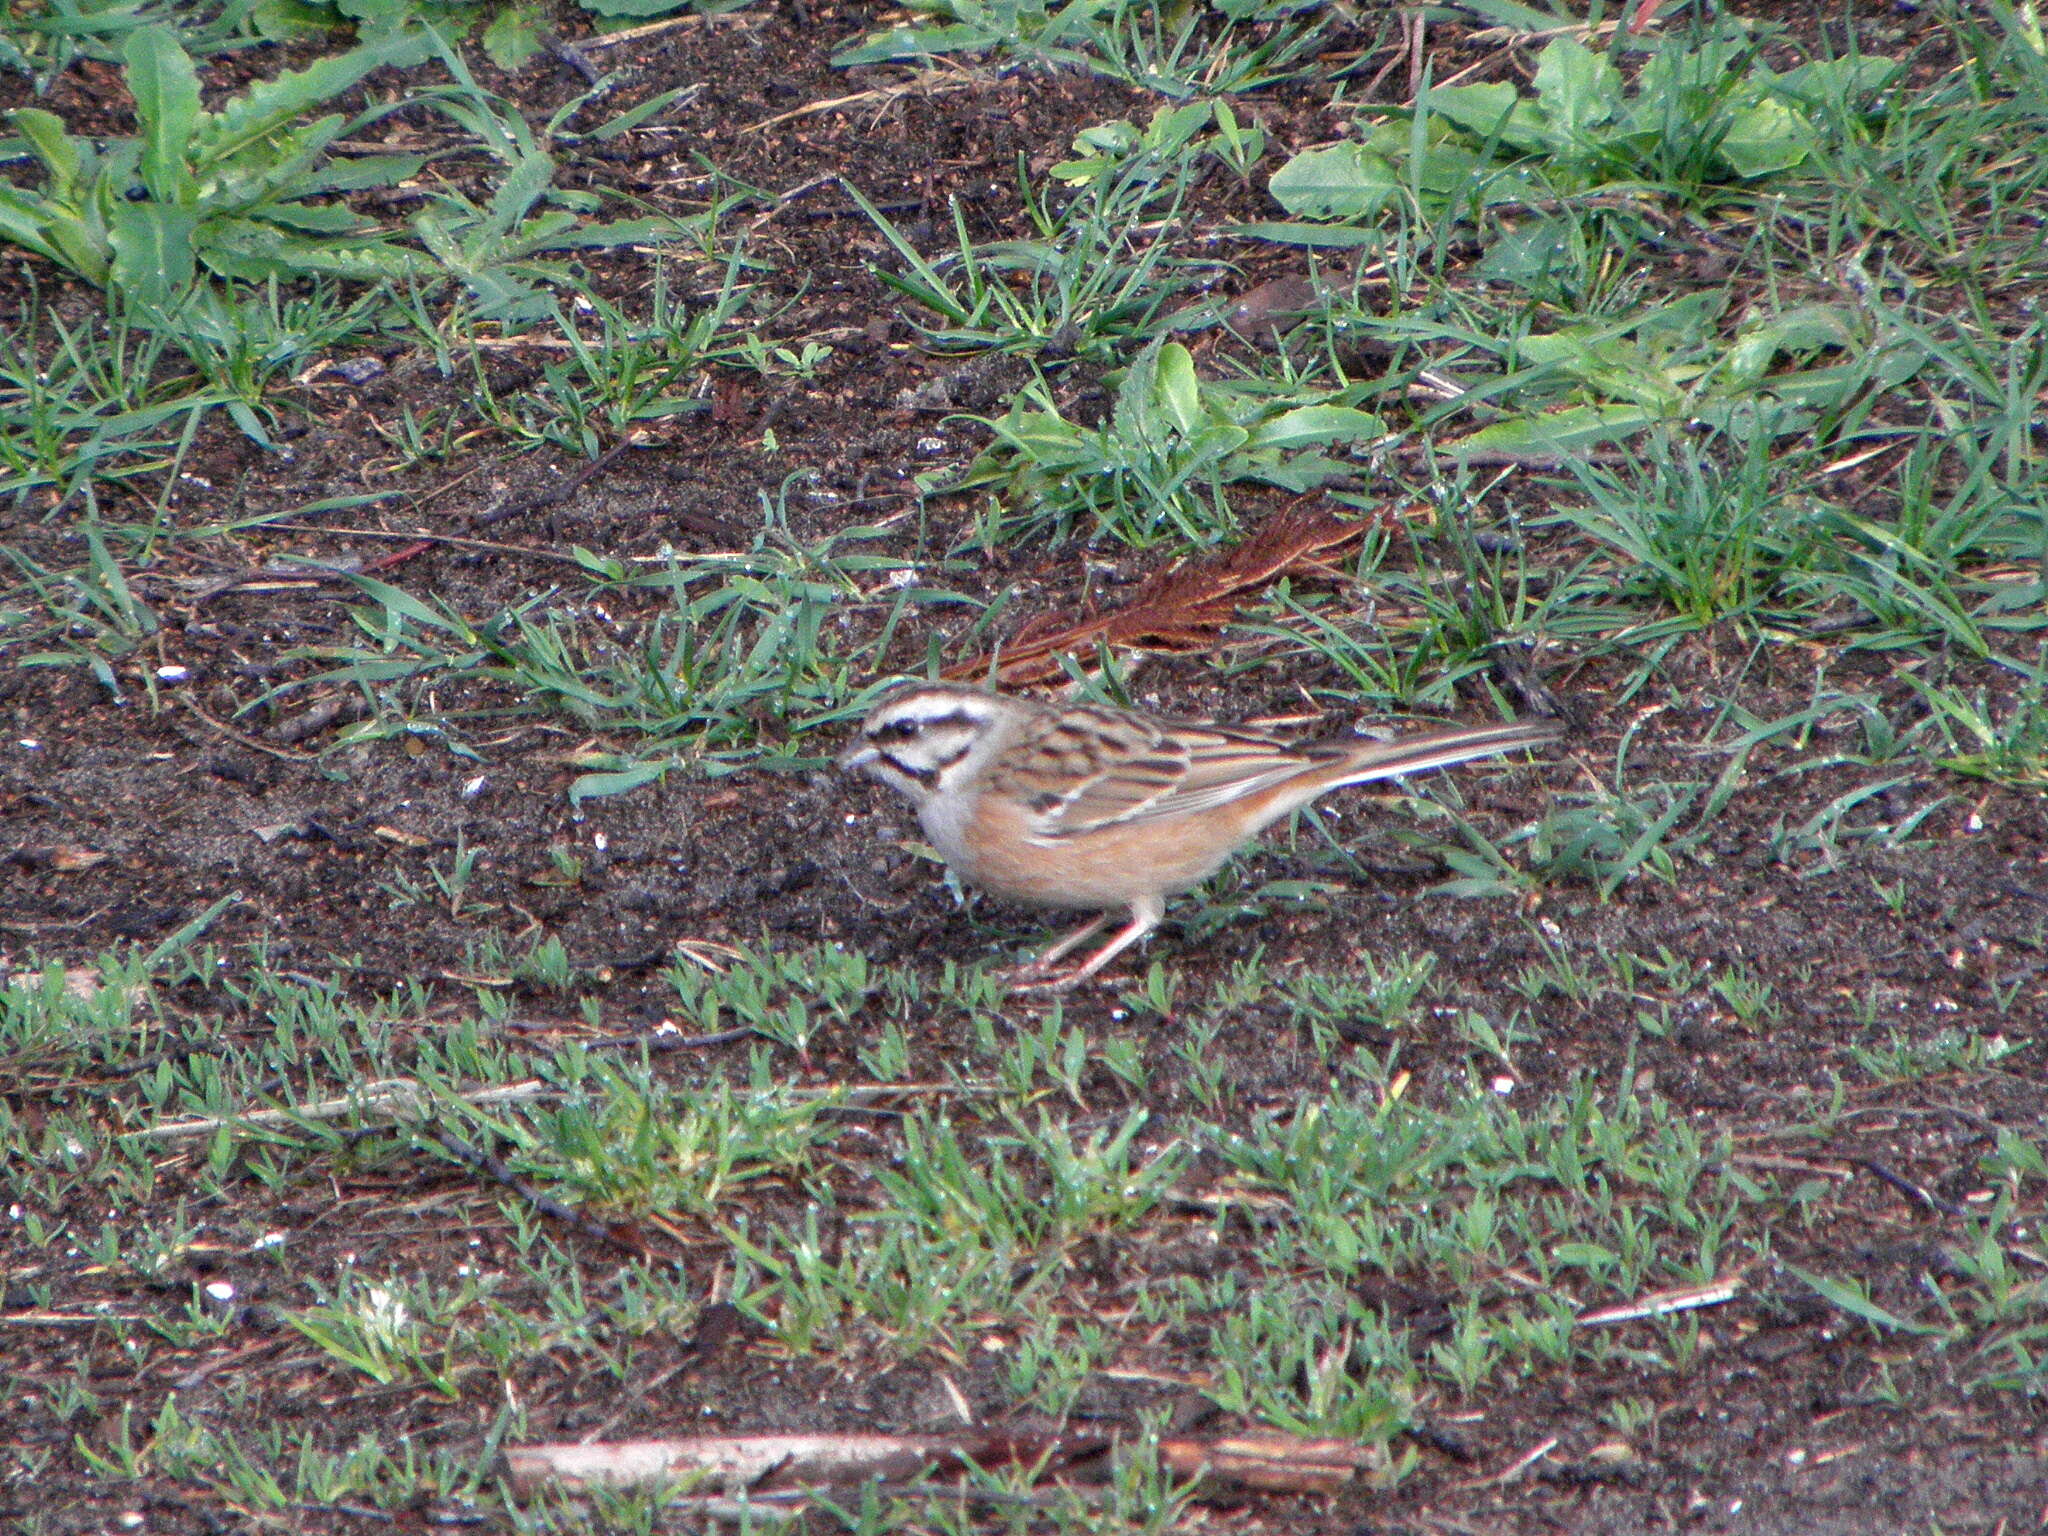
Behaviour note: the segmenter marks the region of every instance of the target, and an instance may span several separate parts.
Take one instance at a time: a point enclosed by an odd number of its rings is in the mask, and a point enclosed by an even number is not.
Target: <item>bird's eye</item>
[[[883,728],[882,734],[893,738],[906,740],[916,735],[919,728],[916,721],[905,719],[892,722]]]

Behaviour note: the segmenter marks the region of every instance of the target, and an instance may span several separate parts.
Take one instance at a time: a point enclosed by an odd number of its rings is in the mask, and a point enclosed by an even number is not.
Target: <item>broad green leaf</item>
[[[120,201],[112,209],[109,234],[114,254],[108,285],[151,310],[162,311],[191,282],[195,270],[193,236],[202,218],[200,209],[168,206],[162,203]]]
[[[555,312],[555,302],[534,283],[520,274],[501,267],[459,269],[457,274],[476,301],[475,315],[478,319],[507,323],[523,323],[545,320]]]
[[[260,0],[251,14],[251,21],[260,36],[273,41],[283,41],[310,35],[326,35],[338,29],[340,23],[335,13],[325,7],[298,0]]]
[[[1830,411],[1838,409],[1857,395],[1871,389],[1888,387],[1875,378],[1869,358],[1859,358],[1854,361],[1831,367],[1795,371],[1770,375],[1758,381],[1753,387],[1786,404],[1808,411]]]
[[[1596,1244],[1576,1242],[1566,1242],[1556,1245],[1552,1255],[1554,1261],[1562,1265],[1604,1270],[1619,1264],[1619,1257],[1614,1251]]]
[[[581,217],[595,216],[604,206],[604,198],[592,190],[557,186],[551,188],[547,197],[550,206],[555,209],[568,210]]]
[[[537,32],[536,13],[524,5],[511,5],[500,11],[490,22],[483,33],[482,42],[486,54],[497,68],[507,72],[515,70],[544,49]]]
[[[459,210],[452,200],[443,198],[439,203],[415,214],[409,221],[412,232],[433,258],[452,269],[462,266],[465,261],[465,253],[457,237],[457,215]],[[465,224],[472,221],[464,216],[460,223]]]
[[[250,440],[267,449],[272,449],[275,445],[261,422],[246,402],[240,399],[232,399],[226,402],[225,407],[230,417]]]
[[[1547,148],[1550,143],[1542,114],[1511,85],[1498,82],[1430,89],[1420,107],[1480,140],[1496,139],[1514,149],[1532,153]]]
[[[1234,236],[1312,248],[1353,249],[1377,244],[1383,238],[1376,230],[1347,226],[1301,224],[1269,221],[1223,226],[1221,232]]]
[[[46,227],[46,234],[67,265],[82,276],[103,287],[109,279],[112,259],[111,239],[105,225],[95,212],[85,223],[60,218]]]
[[[509,234],[552,183],[555,167],[553,158],[537,151],[523,156],[502,178],[491,200],[489,228],[501,237]]]
[[[1442,451],[1456,457],[1484,452],[1535,462],[1552,462],[1568,458],[1588,447],[1629,437],[1661,418],[1633,404],[1604,403],[1571,406],[1535,417],[1520,417],[1490,425],[1442,447]]]
[[[1524,201],[1533,195],[1550,196],[1548,187],[1539,190],[1527,168],[1497,159],[1465,144],[1461,130],[1440,116],[1429,123],[1430,133],[1419,152],[1411,142],[1411,129],[1395,124],[1380,125],[1369,137],[1367,151],[1378,155],[1407,184],[1412,183],[1420,194],[1460,205],[1476,200],[1488,205]]]
[[[344,127],[344,119],[336,113],[280,131],[235,155],[214,158],[207,163],[209,185],[206,200],[209,207],[221,213],[255,212],[272,199],[300,197],[315,189],[311,168]]]
[[[1579,18],[1566,10],[1545,11],[1522,5],[1513,0],[1461,0],[1461,7],[1501,27],[1524,33],[1535,34],[1549,33],[1561,26],[1574,24]]]
[[[1362,145],[1347,143],[1326,148],[1303,151],[1272,174],[1268,190],[1291,217],[1353,220],[1371,217],[1399,192],[1401,183],[1385,160]]]
[[[1637,313],[1615,327],[1615,334],[1632,333],[1647,345],[1660,347],[1667,351],[1681,347],[1711,346],[1721,335],[1717,324],[1727,307],[1728,297],[1724,290],[1708,289],[1670,299]]]
[[[42,163],[51,181],[50,194],[59,201],[71,201],[76,194],[82,162],[78,144],[66,131],[64,122],[52,113],[34,108],[20,108],[9,114],[33,152]]]
[[[206,268],[222,276],[257,282],[273,276],[288,279],[321,274],[364,281],[426,277],[438,273],[439,266],[424,254],[386,241],[345,242],[331,238],[302,238],[272,225],[248,220],[214,220],[207,224],[198,253]]]
[[[1226,421],[1213,421],[1188,436],[1185,445],[1185,470],[1182,479],[1197,472],[1203,472],[1239,451],[1250,438],[1247,429]]]
[[[1804,160],[1813,148],[1817,137],[1809,122],[1780,101],[1762,98],[1735,111],[1727,131],[1716,146],[1717,154],[1739,175],[1746,178],[1762,176],[1788,169]]]
[[[387,66],[401,69],[423,62],[434,53],[431,33],[386,36],[343,53],[320,59],[302,70],[285,72],[272,80],[257,82],[201,122],[192,158],[202,162],[230,156],[305,116],[309,111],[333,100],[374,70]]]
[[[1741,395],[1708,397],[1697,403],[1688,421],[1737,443],[1772,440],[1807,431],[1816,419],[1815,411],[1781,401],[1772,391],[1759,391]]]
[[[1789,98],[1810,109],[1821,109],[1837,105],[1858,108],[1864,99],[1886,86],[1905,66],[1900,60],[1865,56],[1814,61],[1791,69],[1767,82],[1765,88],[1774,94]]]
[[[1184,149],[1197,133],[1211,125],[1215,116],[1215,106],[1207,101],[1196,101],[1178,106],[1162,108],[1155,112],[1144,133],[1144,147],[1155,154],[1169,157]]]
[[[152,24],[132,32],[124,50],[128,83],[142,132],[141,175],[151,194],[161,203],[181,204],[193,197],[193,182],[187,159],[202,115],[199,84],[193,63],[169,28]]]
[[[1622,335],[1602,333],[1591,327],[1573,327],[1554,333],[1535,333],[1517,342],[1517,354],[1528,366],[1553,368],[1603,394],[1622,397],[1666,418],[1678,414],[1683,408],[1683,393],[1672,380],[1698,372],[1704,364],[1688,364],[1673,369],[1644,347]]]
[[[1202,408],[1200,386],[1189,351],[1179,343],[1167,343],[1159,349],[1156,373],[1157,398],[1167,411],[1183,436],[1193,437],[1203,425],[1205,414]]]
[[[425,157],[417,155],[373,155],[332,163],[307,178],[293,193],[297,197],[332,192],[358,190],[365,188],[395,186],[416,175],[425,164]]]
[[[1377,415],[1351,407],[1324,404],[1299,407],[1256,425],[1246,445],[1247,452],[1275,449],[1283,451],[1331,444],[1374,441],[1386,435],[1385,423]]]
[[[931,55],[991,46],[993,41],[985,28],[957,23],[949,26],[897,28],[877,34],[858,44],[835,53],[830,61],[834,67],[846,68],[883,63],[916,61]]]
[[[1821,136],[1807,112],[1846,107],[1849,93],[1867,94],[1896,70],[1888,61],[1826,61],[1776,78],[1757,56],[1756,44],[1733,24],[1703,38],[1668,37],[1646,48],[1647,56],[1630,85],[1606,56],[1573,37],[1557,37],[1542,50],[1532,98],[1504,82],[1446,87],[1426,92],[1418,109],[1483,146],[1485,152],[1458,166],[1431,133],[1432,152],[1402,137],[1412,130],[1397,121],[1368,128],[1365,140],[1418,192],[1433,193],[1454,207],[1475,195],[1503,202],[1487,174],[1506,174],[1528,184],[1532,165],[1489,165],[1495,143],[1530,156],[1547,155],[1545,195],[1616,183],[1632,175],[1658,175],[1661,162],[1689,151],[1720,179],[1758,177],[1786,170],[1808,157]]]
[[[1159,357],[1159,345],[1154,343],[1134,359],[1120,383],[1112,419],[1120,428],[1151,423],[1157,406]]]
[[[1276,464],[1267,465],[1261,460],[1257,467],[1244,473],[1242,478],[1257,480],[1297,494],[1306,494],[1342,477],[1358,475],[1358,465],[1337,461],[1317,452],[1289,456]]]
[[[1723,360],[1721,372],[1730,387],[1745,388],[1761,380],[1781,352],[1806,357],[1826,348],[1851,346],[1856,336],[1846,312],[1840,306],[1811,304],[1795,307],[1739,334]]]
[[[255,211],[264,221],[305,233],[341,236],[364,233],[373,227],[347,207],[339,204],[316,205],[272,202]]]
[[[664,217],[592,223],[588,221],[558,222],[551,217],[547,222],[531,221],[519,231],[522,247],[530,249],[546,248],[551,250],[602,249],[637,244],[655,243],[677,239],[685,231],[685,222]]]
[[[1669,37],[1642,63],[1628,120],[1633,128],[1662,134],[1711,132],[1716,117],[1729,105],[1740,105],[1757,97],[1759,80],[1769,78],[1769,72],[1755,56],[1752,45],[1738,33],[1728,32],[1708,36],[1689,46]]]
[[[1527,220],[1519,226],[1504,230],[1489,246],[1474,271],[1479,278],[1490,281],[1511,283],[1526,288],[1540,283],[1552,273],[1561,269],[1570,255],[1576,223],[1571,219],[1546,217]]]
[[[539,251],[553,249],[564,243],[573,244],[583,222],[573,214],[563,210],[552,210],[528,219],[518,225],[500,247],[506,258],[525,257]]]
[[[384,36],[410,21],[418,19],[422,8],[418,0],[338,0],[338,6],[356,25],[358,36],[366,39]]]
[[[1604,56],[1594,53],[1572,37],[1560,37],[1550,42],[1539,59],[1534,82],[1546,126],[1555,142],[1579,147],[1589,140],[1592,130],[1614,118],[1623,98],[1623,83],[1620,74]]]
[[[1144,141],[1142,132],[1129,120],[1117,119],[1086,128],[1073,139],[1073,149],[1078,154],[1121,158],[1136,152]]]
[[[0,241],[12,243],[54,262],[77,269],[76,265],[53,238],[52,222],[56,219],[68,219],[68,215],[31,194],[0,184]],[[81,271],[80,275],[96,283],[104,281],[104,272],[94,274]]]

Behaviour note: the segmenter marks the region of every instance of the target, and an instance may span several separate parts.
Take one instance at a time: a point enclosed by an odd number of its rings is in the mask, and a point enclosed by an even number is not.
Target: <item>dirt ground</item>
[[[353,588],[236,580],[285,554],[335,560],[410,551],[381,578],[483,616],[547,586],[572,545],[615,556],[741,548],[767,496],[802,470],[788,506],[799,537],[911,508],[911,474],[966,463],[983,441],[974,427],[902,402],[950,364],[922,353],[871,269],[885,246],[831,183],[791,202],[755,205],[768,330],[829,339],[835,356],[812,382],[721,375],[715,405],[601,464],[493,449],[394,478],[372,424],[466,386],[395,344],[374,381],[310,380],[282,453],[266,454],[218,421],[201,437],[176,509],[189,526],[362,490],[410,496],[328,520],[351,527],[181,541],[138,581],[164,627],[124,669],[120,700],[82,669],[13,665],[0,672],[0,961],[83,961],[113,945],[156,943],[230,892],[211,942],[264,945],[271,966],[325,973],[343,956],[358,988],[457,987],[486,931],[517,951],[542,932],[559,936],[611,1031],[647,1029],[670,1004],[655,975],[676,940],[845,942],[881,960],[976,961],[1040,932],[1038,918],[988,907],[968,915],[895,843],[908,817],[880,792],[813,771],[689,775],[573,809],[564,794],[589,737],[563,716],[469,720],[461,756],[430,738],[323,751],[354,705],[313,730],[297,722],[325,693],[239,713],[257,692],[315,669],[285,653],[346,637]],[[1170,922],[1149,948],[1200,987],[1260,946],[1282,966],[1426,949],[1452,995],[1504,1002],[1512,974],[1542,956],[1528,918],[1574,953],[1609,945],[1755,969],[1783,1011],[1769,1028],[1705,1007],[1659,1040],[1638,1033],[1618,999],[1546,1002],[1545,1036],[1516,1062],[1531,1091],[1632,1071],[1683,1112],[1751,1147],[1853,1168],[1818,1226],[1775,1234],[1787,1262],[1860,1274],[1877,1302],[1908,1310],[1956,1223],[1883,1175],[1968,1203],[1995,1125],[2045,1125],[2040,1060],[1851,1091],[1825,1148],[1773,1141],[1854,1074],[1851,1046],[1951,1029],[2034,1034],[2048,1011],[2048,799],[1927,773],[1894,786],[1871,809],[1892,820],[1939,798],[1913,843],[1830,862],[1778,840],[1859,781],[1851,768],[1775,774],[1795,759],[1765,751],[1680,881],[1630,880],[1605,901],[1581,885],[1515,904],[1423,897],[1441,879],[1376,831],[1360,847],[1369,873],[1315,910],[1228,923],[1196,945]],[[1868,1336],[1802,1287],[1770,1280],[1704,1321],[1702,1363],[1683,1379],[1544,1378],[1429,1427],[1416,1473],[1390,1494],[1251,1500],[1206,1514],[1218,1529],[1338,1533],[2027,1531],[2048,1528],[2048,1424],[2038,1395],[1959,1392],[1965,1362],[1901,1349],[1898,1373],[1880,1384]],[[771,193],[843,174],[914,233],[930,234],[959,196],[983,235],[1016,227],[1015,158],[1042,163],[1089,123],[1151,110],[1136,94],[1084,77],[975,71],[950,90],[792,115],[896,77],[830,68],[830,48],[876,21],[878,7],[765,6],[610,49],[628,84],[612,103],[699,81],[678,134],[631,133],[577,174],[664,207],[702,205],[704,163]],[[945,1415],[917,1364],[884,1362],[851,1393],[833,1370],[758,1355],[741,1339],[691,1355],[689,1340],[642,1353],[640,1384],[552,1376],[530,1383],[529,1414],[565,1436],[721,1428],[930,1428]],[[1473,779],[1473,812],[1511,825],[1636,733],[1637,772],[1686,780],[1705,722],[1668,701],[1734,686],[1760,718],[1810,698],[1814,657],[1709,630],[1672,650],[1659,696],[1618,700],[1612,660],[1551,676],[1575,733],[1555,764]],[[432,1176],[377,1168],[335,1188],[329,1209],[291,1200],[240,1214],[251,1224],[286,1219],[417,1268],[457,1262],[463,1244],[420,1199]],[[0,1345],[17,1383],[88,1367],[97,1390],[149,1408],[221,1369],[260,1375],[271,1346],[124,1379],[122,1361],[58,1330],[9,1330]],[[1257,674],[1228,697],[1200,660],[1157,662],[1143,690],[1167,708],[1249,715],[1288,708],[1297,675]],[[1220,1042],[1254,1106],[1315,1089],[1313,1060],[1270,1021],[1250,1016]],[[955,580],[1022,592],[1019,617],[1074,605],[1091,576],[1073,550],[1021,550]],[[107,1529],[125,1507],[62,1450],[27,1497],[73,1530]],[[395,1397],[273,1382],[264,1399],[277,1415],[346,1425],[412,1412]],[[422,904],[395,919],[391,892],[461,847],[482,850],[465,915]],[[0,506],[0,540],[53,568],[84,558],[74,522]],[[1324,100],[1308,85],[1254,101],[1275,140],[1298,147],[1330,136]],[[1650,1391],[1659,1409],[1651,1455],[1603,1460],[1602,1405]],[[83,66],[57,81],[44,106],[121,121],[119,76]],[[582,83],[546,59],[487,83],[542,115]],[[1253,855],[1242,885],[1331,869],[1309,837]],[[1106,1382],[1086,1409],[1107,1421],[1162,1403],[1201,1416],[1165,1389]],[[232,1528],[164,1486],[143,1497],[149,1530]],[[855,1072],[859,1039],[822,1033],[804,1068],[818,1083]],[[1901,693],[1882,656],[1830,658],[1830,681]],[[70,1440],[17,1409],[0,1403],[0,1441]],[[1465,1048],[1425,1024],[1403,1059],[1418,1071]],[[535,378],[539,361],[510,350],[489,364],[502,397]],[[1000,1377],[971,1363],[959,1384],[979,1409],[1001,1412]],[[1254,215],[1256,194],[1216,184],[1205,217]],[[937,501],[926,548],[945,548],[971,509]],[[1859,27],[1910,28],[1911,7],[1851,7]],[[515,1015],[566,1028],[559,999],[516,998]],[[331,1509],[307,1514],[304,1529],[390,1528]],[[1111,1291],[1145,1284],[1145,1258],[1113,1257]],[[597,256],[590,265],[629,293],[637,258]],[[1085,994],[1069,1016],[1106,1028],[1112,997]],[[22,266],[7,262],[0,305],[24,313]],[[1126,552],[1106,569],[1113,588],[1157,563]],[[439,1432],[451,1444],[480,1435],[489,1410]],[[1831,8],[1780,17],[1806,30],[1841,22]],[[1171,1083],[1164,1021],[1144,1049]],[[1507,492],[1534,507],[1549,492],[1528,476]],[[1874,989],[1886,1006],[1876,1029],[1854,1011]],[[564,849],[582,860],[575,881],[549,879]],[[380,1199],[408,1202],[404,1220],[369,1215]],[[1248,290],[1291,259],[1234,277]],[[1375,45],[1366,24],[1331,47]],[[675,1070],[719,1071],[719,1051]]]

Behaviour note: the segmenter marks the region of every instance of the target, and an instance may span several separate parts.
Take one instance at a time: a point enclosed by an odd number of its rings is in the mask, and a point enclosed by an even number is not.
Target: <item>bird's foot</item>
[[[992,974],[1012,993],[1055,995],[1072,992],[1098,976],[1087,965],[1060,970],[1045,965],[1041,960],[1005,969]]]

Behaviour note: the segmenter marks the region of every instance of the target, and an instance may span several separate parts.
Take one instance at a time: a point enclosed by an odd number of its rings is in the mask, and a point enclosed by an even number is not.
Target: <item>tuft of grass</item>
[[[999,52],[1011,59],[1044,67],[1078,68],[1175,99],[1251,92],[1276,86],[1302,70],[1331,20],[1301,0],[1241,0],[1197,5],[1171,12],[1129,0],[1079,6],[1049,6],[1042,0],[917,0],[909,8],[917,20],[881,31],[834,54],[833,63],[845,67],[915,61],[956,53]]]
[[[337,683],[363,692],[373,716],[346,737],[352,741],[380,739],[427,727],[446,733],[466,719],[551,708],[626,740],[587,759],[570,795],[576,800],[624,792],[658,778],[682,752],[714,774],[764,762],[791,764],[812,760],[799,741],[775,741],[770,722],[798,735],[845,721],[884,683],[861,687],[855,680],[874,671],[900,624],[920,610],[962,604],[960,595],[895,578],[920,570],[899,557],[866,551],[884,531],[860,524],[806,543],[792,537],[778,502],[765,503],[763,528],[748,551],[692,559],[666,555],[651,572],[577,549],[587,580],[580,593],[538,593],[516,609],[478,620],[369,576],[350,578],[367,601],[351,610],[361,641],[305,648],[292,657],[318,669],[249,703],[246,711],[297,688]],[[428,689],[467,685],[475,698],[466,710],[443,706],[428,723],[414,704]],[[591,607],[615,597],[641,614],[593,631],[585,621]],[[838,620],[863,611],[876,620],[866,641],[841,650]]]

